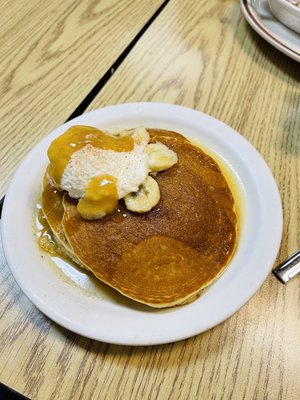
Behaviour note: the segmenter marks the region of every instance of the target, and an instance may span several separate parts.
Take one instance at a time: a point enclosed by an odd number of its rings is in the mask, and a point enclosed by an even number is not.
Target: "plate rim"
[[[16,271],[9,248],[8,238],[6,229],[7,221],[9,217],[9,202],[12,195],[15,182],[18,178],[23,165],[30,157],[34,150],[48,139],[55,135],[58,130],[77,123],[84,118],[88,118],[95,115],[100,111],[107,110],[114,111],[118,108],[127,111],[137,110],[145,113],[149,111],[155,114],[158,110],[162,110],[167,113],[176,111],[190,116],[199,117],[210,120],[217,127],[223,127],[226,131],[231,133],[235,139],[249,148],[253,156],[258,158],[266,170],[264,171],[269,175],[270,183],[277,197],[276,202],[278,221],[279,225],[277,229],[276,238],[274,245],[275,250],[270,258],[270,264],[274,263],[280,246],[282,231],[282,209],[281,202],[277,186],[274,178],[268,166],[256,149],[241,135],[228,125],[213,117],[196,110],[177,105],[164,103],[144,102],[138,103],[127,103],[110,106],[95,110],[78,117],[59,127],[53,131],[38,143],[28,154],[24,159],[18,168],[11,182],[3,207],[3,213],[1,227],[4,253],[11,271],[15,279],[22,290],[32,303],[41,311],[51,319],[66,328],[76,333],[87,337],[93,339],[115,344],[128,345],[151,345],[168,343],[188,338],[203,332],[217,325],[225,320],[241,308],[256,292],[260,287],[268,275],[272,266],[269,266],[255,283],[250,287],[248,291],[237,305],[226,313],[224,312],[222,318],[211,319],[211,323],[206,326],[205,329],[182,329],[180,333],[170,334],[150,334],[145,339],[129,338],[124,339],[119,334],[115,335],[92,334],[87,330],[83,330],[78,326],[59,314],[54,315],[50,313],[47,307],[26,288],[24,289],[24,283]]]
[[[264,39],[278,50],[298,62],[300,62],[300,49],[297,51],[289,47],[285,42],[280,39],[280,37],[269,30],[256,15],[256,10],[253,9],[253,0],[240,0],[241,9],[244,16],[247,21],[254,30]],[[291,30],[279,22],[274,15],[274,21],[278,22],[282,27],[289,31]]]

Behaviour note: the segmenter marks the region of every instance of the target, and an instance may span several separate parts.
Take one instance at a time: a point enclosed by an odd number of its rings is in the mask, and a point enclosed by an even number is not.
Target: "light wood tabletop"
[[[107,79],[113,72],[114,64],[159,8],[163,2],[162,0],[141,1],[133,0],[118,1],[114,0],[98,1],[62,1],[41,2],[33,0],[20,5],[16,0],[0,2],[0,68],[1,72],[0,83],[1,105],[0,116],[3,126],[0,135],[2,145],[0,152],[0,178],[1,182],[0,197],[4,194],[12,173],[20,161],[39,139],[64,122],[71,116],[101,79]]]
[[[147,22],[151,21],[114,72],[101,86],[87,108],[88,111],[117,103],[145,101],[157,101],[182,105],[201,111],[219,119],[235,129],[261,153],[274,175],[282,199],[284,218],[283,233],[278,262],[300,247],[300,198],[299,194],[300,166],[300,65],[272,47],[250,28],[242,15],[239,1],[170,0],[165,2],[106,1],[52,2],[48,9],[39,2],[30,1],[24,9],[3,4],[3,20],[0,53],[2,101],[0,107],[2,121],[1,140],[1,189],[4,194],[18,163],[39,139],[69,117]],[[298,400],[300,396],[298,373],[300,366],[300,280],[297,276],[286,285],[280,284],[271,273],[262,286],[246,305],[223,323],[204,333],[179,342],[162,345],[137,347],[108,344],[84,338],[61,327],[44,316],[23,294],[11,274],[1,250],[0,300],[0,381],[32,399],[135,399]]]

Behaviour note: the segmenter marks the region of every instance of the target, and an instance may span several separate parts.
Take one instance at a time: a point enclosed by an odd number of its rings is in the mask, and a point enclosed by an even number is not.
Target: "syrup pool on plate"
[[[46,266],[52,269],[56,275],[66,283],[79,290],[89,297],[94,297],[98,299],[140,310],[148,310],[147,306],[137,303],[130,299],[123,296],[116,291],[100,281],[90,272],[78,266],[67,256],[61,251],[55,242],[52,232],[43,214],[40,202],[37,200],[36,205],[33,226],[35,236],[41,252],[41,256],[45,261]],[[125,207],[119,207],[112,217],[116,222],[120,222],[127,216]]]

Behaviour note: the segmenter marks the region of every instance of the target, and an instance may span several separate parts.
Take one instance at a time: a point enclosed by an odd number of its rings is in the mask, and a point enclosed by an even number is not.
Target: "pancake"
[[[77,200],[61,192],[54,193],[49,180],[45,179],[44,185],[42,207],[46,217],[58,241],[63,245],[78,264],[92,271],[96,277],[129,298],[153,307],[168,307],[186,303],[195,299],[206,286],[210,284],[223,272],[234,250],[236,238],[236,217],[234,211],[234,200],[222,172],[214,160],[178,133],[155,129],[148,129],[152,142],[159,141],[177,153],[179,162],[167,171],[159,172],[155,177],[161,192],[160,202],[149,212],[141,214],[128,211],[121,200],[116,211],[100,220],[89,221],[82,218],[77,211]]]
[[[68,257],[76,263],[80,265],[80,262],[75,255],[70,246],[65,236],[62,224],[63,214],[64,214],[63,201],[63,197],[65,193],[57,190],[51,183],[48,173],[44,174],[43,185],[43,189],[41,199],[41,205],[43,213],[45,217],[53,235],[53,238],[56,243],[58,250],[58,255],[62,255]],[[81,267],[86,268],[83,264]]]

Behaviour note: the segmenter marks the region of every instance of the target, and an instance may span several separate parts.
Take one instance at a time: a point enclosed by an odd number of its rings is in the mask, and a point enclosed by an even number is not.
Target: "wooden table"
[[[82,102],[88,95],[88,100],[100,84],[112,74],[119,58],[135,38],[163,4],[163,0],[126,0],[121,2],[117,0],[93,1],[89,0],[81,1],[58,1],[44,2],[33,0],[26,2],[20,8],[17,0],[11,0],[0,3],[0,84],[1,102],[0,117],[2,125],[1,136],[0,179],[1,183],[0,196],[4,194],[10,178],[18,163],[40,138],[61,124],[73,114],[78,114],[84,110]]]
[[[236,129],[261,152],[274,174],[283,201],[284,223],[282,243],[278,259],[283,259],[300,246],[299,216],[300,212],[299,180],[300,170],[300,71],[299,64],[277,51],[252,31],[243,18],[237,0],[144,1],[54,2],[47,6],[32,0],[25,7],[19,9],[16,2],[3,3],[1,32],[0,65],[3,72],[0,77],[1,105],[1,189],[3,194],[17,164],[36,142],[73,113],[100,79],[101,83],[93,100],[91,95],[85,102],[90,110],[112,104],[133,101],[157,101],[181,104],[212,115]],[[38,311],[20,290],[11,275],[1,252],[0,381],[33,399],[215,399],[219,400],[236,399],[298,400],[300,396],[298,373],[300,366],[300,281],[297,277],[284,287],[271,274],[257,293],[242,309],[222,324],[198,336],[172,344],[149,347],[126,347],[101,343],[81,337],[58,326]],[[121,59],[114,74],[106,75],[106,83],[101,79],[128,45],[130,50]],[[129,44],[147,23],[134,46]]]

